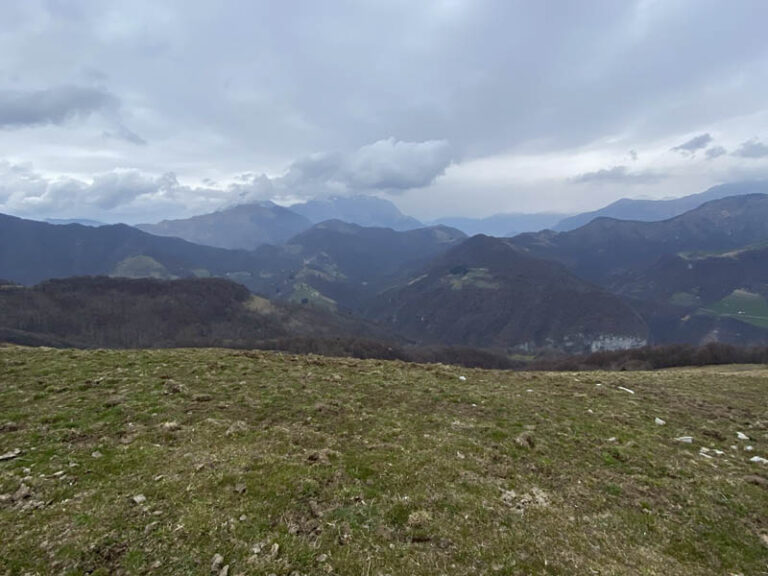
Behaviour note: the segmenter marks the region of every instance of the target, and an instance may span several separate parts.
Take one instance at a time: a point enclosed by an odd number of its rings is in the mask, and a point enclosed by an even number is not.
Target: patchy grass
[[[231,574],[337,574],[341,575],[524,574],[759,574],[768,571],[768,467],[748,461],[753,455],[768,457],[768,368],[728,367],[648,373],[503,373],[441,366],[217,350],[111,351],[64,351],[0,347],[0,455],[19,448],[20,455],[0,462],[0,574],[209,574],[213,556],[220,553]],[[673,440],[692,435],[692,445]]]

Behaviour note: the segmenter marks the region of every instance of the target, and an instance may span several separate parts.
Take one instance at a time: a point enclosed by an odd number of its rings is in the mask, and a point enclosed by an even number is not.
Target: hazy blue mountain
[[[93,220],[87,219],[67,219],[47,218],[43,221],[50,224],[59,225],[78,224],[86,226],[96,227],[105,225],[105,223]]]
[[[123,224],[95,227],[90,227],[77,224],[55,225],[0,214],[0,277],[25,284],[33,284],[52,278],[89,275],[117,275],[131,277],[151,276],[160,278],[189,277],[199,275],[232,276],[260,269],[261,260],[253,253],[196,245],[180,239],[155,236]]]
[[[429,223],[449,226],[460,230],[470,236],[481,234],[498,237],[508,237],[521,233],[538,231],[551,228],[566,216],[561,213],[536,213],[532,214],[518,213],[502,213],[483,218],[447,217],[435,220]]]
[[[293,211],[270,202],[264,202],[239,205],[212,213],[176,220],[165,220],[156,224],[140,224],[135,227],[154,235],[178,237],[193,243],[223,248],[252,250],[263,244],[280,244],[311,226],[312,222]]]
[[[392,202],[381,198],[370,196],[359,195],[347,197],[343,196],[312,200],[290,206],[289,209],[315,223],[327,220],[338,220],[368,227],[378,227],[391,228],[395,230],[408,230],[423,227],[422,223],[416,219],[403,214]]]
[[[530,255],[559,261],[579,276],[609,287],[624,281],[627,274],[635,274],[649,268],[665,255],[695,251],[718,251],[740,248],[768,240],[768,194],[752,194],[740,196],[732,196],[708,202],[695,209],[668,220],[653,222],[631,221],[600,217],[577,229],[559,233],[551,231],[519,235],[511,241]]]
[[[596,211],[588,212],[569,217],[562,220],[552,228],[556,231],[566,231],[573,230],[587,224],[598,217],[606,217],[624,220],[646,221],[657,221],[669,219],[694,209],[706,202],[731,196],[759,193],[768,193],[768,181],[750,181],[724,184],[713,187],[703,192],[679,198],[664,200],[644,200],[624,198]]]

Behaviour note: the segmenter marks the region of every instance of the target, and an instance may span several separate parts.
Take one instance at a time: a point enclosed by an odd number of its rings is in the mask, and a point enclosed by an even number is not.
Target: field
[[[768,465],[758,458],[768,458],[768,367],[740,366],[654,372],[515,373],[460,369],[455,367],[219,350],[83,351],[5,347],[0,356],[0,574],[332,574],[345,575],[522,574],[755,575],[768,573]]]
[[[714,304],[702,310],[702,313],[733,318],[762,328],[768,328],[768,303],[764,297],[759,294],[752,293],[742,290],[736,290],[731,294]]]

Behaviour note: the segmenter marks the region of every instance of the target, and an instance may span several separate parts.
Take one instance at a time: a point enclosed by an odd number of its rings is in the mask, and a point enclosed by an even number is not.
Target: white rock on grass
[[[759,456],[752,456],[754,457],[750,458],[750,462],[764,464],[768,464],[768,460]]]
[[[622,386],[618,386],[618,389],[634,395],[635,393],[634,391],[628,388]]]
[[[689,436],[680,436],[682,437],[675,438],[675,441],[683,443],[692,444],[693,442],[693,437]]]
[[[4,461],[13,459],[21,455],[23,453],[22,452],[19,448],[13,450],[0,455],[0,461]]]
[[[739,431],[737,433],[737,438],[740,440],[749,440],[749,437],[743,433]]]
[[[221,554],[217,553],[212,557],[211,568],[211,573],[218,574],[224,562],[224,558]]]
[[[666,424],[666,421],[660,418],[656,417],[654,421],[656,425],[662,426]]]
[[[462,375],[458,377],[459,380],[463,382],[467,380],[468,379],[464,376]]]

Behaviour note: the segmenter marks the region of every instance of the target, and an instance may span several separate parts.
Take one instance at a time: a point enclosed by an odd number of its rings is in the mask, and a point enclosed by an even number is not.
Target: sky
[[[108,222],[150,222],[204,213],[242,202],[271,200],[283,204],[336,195],[371,194],[392,200],[406,213],[425,220],[447,216],[481,217],[500,212],[578,212],[597,208],[621,197],[664,198],[699,192],[719,182],[768,178],[768,3],[763,0],[418,0],[294,0],[290,1],[104,0],[0,0],[0,212],[31,218],[90,218]]]

